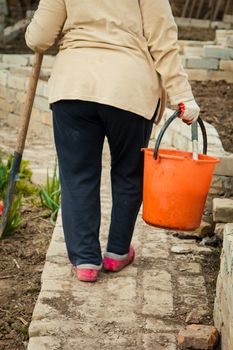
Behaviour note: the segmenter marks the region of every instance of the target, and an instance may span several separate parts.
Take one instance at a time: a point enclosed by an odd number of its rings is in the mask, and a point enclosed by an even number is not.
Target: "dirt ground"
[[[20,229],[16,231],[10,236],[0,240],[0,335],[0,350],[21,350],[26,349],[28,337],[28,329],[35,303],[37,299],[40,289],[40,280],[46,253],[50,240],[53,228],[48,218],[48,213],[44,210],[31,205],[24,205],[22,209],[23,223]]]
[[[233,152],[233,88],[233,84],[229,84],[224,81],[212,82],[214,81],[209,81],[205,82],[191,82],[192,87],[194,95],[201,109],[201,117],[206,121],[215,126],[219,134],[225,150],[229,152]]]

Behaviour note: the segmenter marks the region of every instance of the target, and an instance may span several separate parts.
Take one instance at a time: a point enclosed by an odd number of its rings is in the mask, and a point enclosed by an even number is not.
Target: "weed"
[[[22,196],[27,196],[38,193],[38,187],[33,185],[30,181],[31,179],[32,173],[29,167],[29,161],[22,160],[20,165],[20,169],[18,177],[16,181],[16,185],[14,198],[10,208],[9,215],[7,219],[7,224],[4,230],[4,236],[8,235],[11,233],[21,225],[22,221],[20,213],[20,209],[22,201]],[[9,156],[5,163],[2,159],[3,155],[0,150],[0,217],[2,214],[2,208],[3,202],[1,199],[5,198],[6,193],[7,189],[8,181],[13,161],[13,155]]]
[[[57,169],[57,160],[55,163],[52,179],[49,175],[47,171],[47,178],[46,185],[41,187],[40,192],[41,203],[43,207],[49,208],[52,212],[50,220],[54,226],[55,222],[59,208],[60,208],[60,194],[61,196],[60,189],[60,182]]]
[[[4,236],[8,235],[11,233],[21,225],[22,221],[20,213],[20,208],[22,200],[22,196],[16,196],[13,201],[10,209],[8,218],[6,226],[4,230]]]
[[[26,326],[22,326],[17,329],[18,333],[24,334],[23,335],[28,337],[28,327]]]
[[[31,179],[32,173],[29,167],[29,161],[23,160],[22,160],[20,165],[20,169],[17,181],[16,182],[16,188],[15,190],[16,194],[22,194],[27,196],[30,195],[37,194],[38,192],[38,187],[34,185],[31,183]],[[9,156],[6,163],[4,163],[2,159],[0,153],[0,197],[4,197],[6,190],[9,176],[13,161],[13,155]]]
[[[20,164],[20,169],[18,177],[18,179],[16,182],[16,193],[20,193],[27,196],[30,195],[38,194],[39,190],[37,186],[31,183],[32,172],[29,167],[31,163],[27,160],[22,160]],[[12,167],[13,160],[13,156],[11,155],[10,155],[7,162],[7,176],[9,175],[11,167]]]

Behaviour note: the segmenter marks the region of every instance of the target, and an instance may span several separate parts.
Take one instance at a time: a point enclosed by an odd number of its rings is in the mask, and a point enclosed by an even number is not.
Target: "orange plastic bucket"
[[[144,153],[144,168],[143,191],[143,218],[146,223],[158,227],[181,230],[193,230],[200,226],[202,216],[206,200],[209,190],[215,166],[219,159],[202,154],[198,154],[198,160],[193,160],[191,152],[163,149],[158,150],[157,159],[154,159],[154,149],[143,149]]]

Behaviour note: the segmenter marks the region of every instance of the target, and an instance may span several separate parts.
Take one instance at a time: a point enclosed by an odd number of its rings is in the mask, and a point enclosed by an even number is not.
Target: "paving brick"
[[[9,113],[13,112],[13,105],[6,100],[2,98],[0,98],[0,110],[5,111],[3,112]]]
[[[164,332],[172,334],[170,333],[176,332],[180,330],[181,326],[179,323],[174,323],[170,321],[167,321],[161,320],[155,317],[151,317],[149,315],[146,319],[145,329],[151,331],[153,331],[153,333],[157,333]]]
[[[230,71],[208,71],[208,79],[213,81],[217,81],[224,80],[228,83],[233,83],[233,73]]]
[[[193,274],[200,274],[202,270],[201,267],[202,266],[198,263],[192,262],[194,263],[187,263],[183,266],[182,264],[179,268],[180,273],[181,272],[185,272]]]
[[[199,57],[203,55],[203,48],[198,46],[196,47],[188,46],[184,46],[183,50],[183,54],[186,58],[193,57]]]
[[[220,60],[220,69],[225,71],[232,72],[233,72],[233,60]]]
[[[226,43],[226,37],[227,37],[231,35],[233,35],[233,30],[216,30],[215,35],[215,41],[217,45],[224,45],[222,44]]]
[[[50,111],[49,107],[49,103],[47,98],[39,96],[36,96],[34,102],[34,106],[40,110],[44,112],[44,111],[48,111],[48,112]]]
[[[226,154],[226,153],[221,156],[220,154],[218,157],[220,159],[220,163],[216,165],[215,171],[214,174],[224,176],[233,177],[233,155],[231,154]]]
[[[154,289],[144,290],[144,304],[142,309],[142,313],[145,315],[150,315],[163,317],[166,316],[171,315],[173,311],[173,296],[171,292],[156,290]]]
[[[218,342],[219,338],[218,332],[216,328],[212,326],[204,325],[198,325],[192,324],[194,325],[189,325],[185,328],[180,331],[178,335],[178,345],[179,345],[181,349],[186,349],[209,350],[214,349]]]
[[[227,30],[231,28],[231,24],[230,23],[226,23],[221,21],[215,21],[211,22],[211,23],[210,27],[214,29],[223,29]]]
[[[44,55],[43,60],[42,67],[45,68],[50,68],[50,69],[52,68],[55,61],[55,57],[53,56],[48,55]]]
[[[207,316],[207,313],[198,309],[194,308],[187,316],[185,320],[186,323],[189,324],[193,324],[193,323],[197,324],[201,324],[203,319]]]
[[[22,76],[18,76],[10,74],[8,80],[8,86],[11,88],[23,91],[25,90],[25,80]]]
[[[186,68],[185,70],[188,75],[189,79],[189,80],[200,81],[204,81],[208,80],[208,71],[204,69],[188,69]]]
[[[233,48],[233,35],[228,35],[230,36],[227,36],[226,42],[227,46]]]
[[[192,295],[207,296],[204,277],[200,275],[188,275],[184,276],[179,276],[178,279],[178,287],[179,289],[189,293]]]
[[[5,99],[7,98],[7,94],[8,90],[6,87],[1,85],[0,88],[0,98]],[[0,73],[1,75],[1,71]]]
[[[208,58],[196,57],[191,57],[186,59],[186,66],[187,68],[202,69],[218,69],[219,64],[219,60],[217,59]]]
[[[51,127],[52,127],[52,115],[51,111],[47,112],[41,112],[40,116],[41,118],[42,123]]]
[[[0,71],[0,85],[5,86],[3,87],[7,86],[8,80],[8,74],[9,76],[8,72],[4,71]]]
[[[181,290],[180,298],[182,303],[180,307],[179,306],[179,311],[184,310],[189,311],[195,308],[199,311],[202,312],[206,312],[208,315],[209,310],[208,309],[208,300],[207,296],[203,295],[198,295],[192,294],[194,295],[186,294],[185,288]]]
[[[175,17],[175,20],[178,26],[183,27],[192,27],[205,28],[209,28],[211,23],[209,20],[195,19],[189,18]]]
[[[171,275],[166,271],[165,271],[148,270],[143,272],[143,286],[145,290],[150,290],[157,289],[163,291],[167,291],[172,293]]]
[[[206,45],[208,46],[204,46],[203,53],[205,58],[206,57],[221,59],[228,60],[233,59],[233,49],[225,47],[214,45]]]
[[[111,280],[107,281],[106,289],[107,293],[109,299],[129,302],[136,299],[136,281],[134,277],[129,277],[125,276],[123,277],[118,277],[113,280]]]
[[[157,334],[151,333],[153,334],[147,334],[143,335],[143,350],[176,350],[176,339],[174,335],[172,334],[160,333],[162,334]]]
[[[215,198],[213,201],[213,218],[216,223],[228,223],[233,222],[233,201],[232,199],[224,198],[223,199],[219,198]]]
[[[8,113],[7,116],[7,123],[8,123],[10,127],[15,128],[17,128],[19,126],[20,120],[19,115],[16,115],[12,113]]]
[[[47,94],[47,82],[45,82],[41,80],[39,80],[37,85],[37,89],[36,92],[37,96],[46,97],[47,97],[46,92]],[[28,83],[27,86],[29,85]],[[28,82],[29,84],[29,81]]]
[[[223,21],[226,23],[232,24],[233,22],[233,15],[227,14],[225,14],[223,18]]]
[[[3,59],[2,57],[2,62],[4,63],[15,64],[19,66],[27,66],[27,65],[29,61],[27,55],[11,54],[4,54]]]
[[[162,259],[167,259],[169,255],[169,253],[168,249],[163,247],[159,247],[158,245],[151,243],[145,243],[142,249],[142,253],[145,258]]]

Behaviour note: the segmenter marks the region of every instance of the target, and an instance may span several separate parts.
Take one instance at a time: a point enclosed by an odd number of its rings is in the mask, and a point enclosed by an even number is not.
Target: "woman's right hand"
[[[179,117],[183,120],[183,122],[187,124],[188,125],[190,125],[198,119],[200,112],[200,108],[196,102],[195,99],[192,99],[185,102],[181,102],[179,103],[180,115]]]

